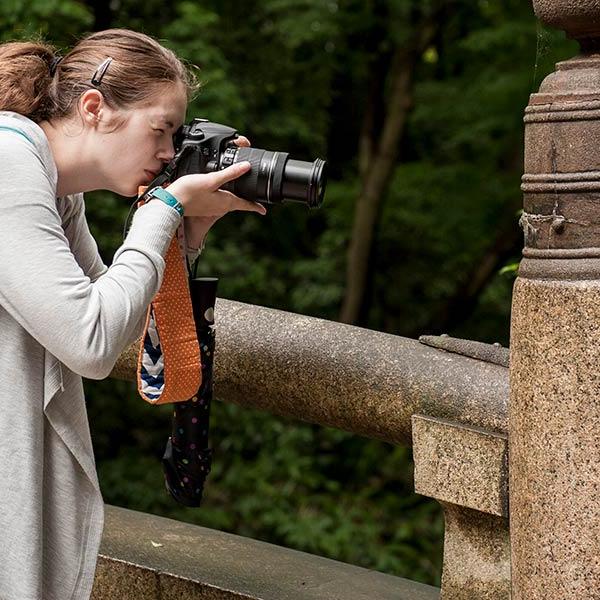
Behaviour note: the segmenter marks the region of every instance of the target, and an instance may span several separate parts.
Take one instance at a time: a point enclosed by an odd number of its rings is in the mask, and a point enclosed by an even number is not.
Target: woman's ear
[[[99,90],[89,89],[81,95],[78,106],[80,114],[84,122],[85,123],[94,126],[102,119],[102,114],[105,107],[104,99],[102,94]]]
[[[79,115],[84,126],[90,126],[95,130],[101,133],[110,133],[116,131],[124,125],[127,121],[127,111],[123,111],[118,109],[112,109],[107,103],[101,91],[94,89],[88,89],[80,96],[77,107]]]

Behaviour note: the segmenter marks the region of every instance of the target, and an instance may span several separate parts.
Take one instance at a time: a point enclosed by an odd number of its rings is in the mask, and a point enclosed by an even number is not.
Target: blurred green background
[[[189,107],[188,118],[200,116],[236,127],[255,147],[286,151],[299,160],[328,159],[330,179],[323,209],[310,212],[300,205],[272,206],[266,218],[243,214],[229,215],[214,227],[200,261],[199,273],[220,277],[219,296],[346,322],[407,337],[439,332],[508,345],[511,287],[522,243],[518,222],[523,140],[522,114],[529,97],[557,61],[577,53],[575,44],[536,23],[530,4],[521,0],[171,0],[123,0],[78,2],[74,0],[0,0],[0,35],[3,40],[41,36],[65,52],[84,32],[122,26],[151,34],[199,69],[203,90]],[[160,460],[170,428],[171,408],[149,406],[138,397],[132,384],[114,381],[86,382],[89,417],[105,502],[209,526],[429,583],[440,585],[443,524],[438,504],[413,494],[410,450],[217,402],[212,407],[212,438],[215,457],[201,509],[179,508],[164,490]],[[86,196],[88,219],[107,265],[119,245],[129,201],[106,192]]]

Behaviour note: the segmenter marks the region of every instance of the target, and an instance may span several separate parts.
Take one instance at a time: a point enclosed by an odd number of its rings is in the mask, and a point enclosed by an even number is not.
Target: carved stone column
[[[600,599],[600,54],[596,54],[600,32],[600,2],[596,0],[533,0],[536,13],[546,23],[563,29],[580,41],[582,55],[557,65],[532,97],[525,113],[525,173],[523,177],[525,249],[514,291],[511,331],[509,442],[509,492],[512,582],[512,600]]]

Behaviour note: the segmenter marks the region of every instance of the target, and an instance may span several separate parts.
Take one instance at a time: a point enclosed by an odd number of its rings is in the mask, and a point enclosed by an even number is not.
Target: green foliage
[[[110,264],[113,254],[123,241],[123,228],[133,199],[126,199],[105,191],[97,191],[86,194],[86,215],[93,237],[99,241],[101,256],[106,264]]]
[[[207,246],[198,263],[198,274],[205,276],[216,276],[220,278],[219,295],[226,298],[334,319],[343,291],[343,273],[345,249],[349,234],[352,202],[357,192],[356,182],[330,182],[327,193],[328,210],[311,213],[304,211],[299,215],[297,206],[272,207],[265,218],[245,215],[232,215],[227,222],[218,223],[209,235]],[[228,232],[232,226],[238,231],[233,240]],[[264,232],[269,232],[269,238],[264,237]]]
[[[518,270],[518,263],[514,262],[512,262],[503,267],[499,272],[500,275],[504,275],[515,276]]]
[[[23,39],[50,37],[53,43],[60,47],[70,44],[77,35],[91,25],[92,19],[90,12],[82,3],[75,0],[32,0],[25,2],[18,0],[1,0],[0,5],[0,41]]]
[[[467,163],[445,165],[423,162],[408,163],[396,171],[382,215],[372,290],[378,301],[374,303],[371,317],[379,328],[391,331],[414,331],[426,326],[431,315],[443,299],[452,293],[458,273],[466,271],[471,265],[473,256],[483,252],[489,242],[484,236],[472,236],[473,231],[494,233],[496,222],[505,210],[510,194],[518,194],[518,182],[508,177],[504,181]],[[470,194],[463,193],[465,183],[469,187]],[[388,261],[389,256],[400,257],[395,261]]]

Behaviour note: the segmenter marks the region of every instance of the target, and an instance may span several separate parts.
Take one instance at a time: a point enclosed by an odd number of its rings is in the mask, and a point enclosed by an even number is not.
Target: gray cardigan
[[[0,558],[0,599],[5,600],[84,600],[90,597],[103,524],[103,500],[98,483],[81,378],[101,379],[108,375],[121,351],[141,335],[147,306],[159,288],[164,268],[164,255],[181,218],[175,210],[155,199],[137,211],[128,235],[109,268],[102,263],[85,218],[82,194],[56,199],[57,171],[44,130],[27,118],[8,112],[0,112],[0,126],[21,128],[34,143],[15,133],[0,129],[0,370]]]

